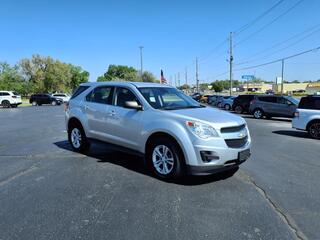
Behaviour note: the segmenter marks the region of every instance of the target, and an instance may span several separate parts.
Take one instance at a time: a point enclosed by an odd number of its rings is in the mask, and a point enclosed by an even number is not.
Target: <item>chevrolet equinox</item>
[[[233,169],[248,159],[250,155],[251,140],[248,128],[244,119],[231,113],[204,106],[194,100],[177,89],[168,85],[152,83],[132,82],[98,82],[81,84],[66,105],[66,124],[69,142],[74,150],[78,152],[88,151],[91,142],[97,140],[117,145],[124,149],[132,150],[145,156],[146,164],[153,173],[162,178],[176,178],[186,173],[198,175],[204,175]]]

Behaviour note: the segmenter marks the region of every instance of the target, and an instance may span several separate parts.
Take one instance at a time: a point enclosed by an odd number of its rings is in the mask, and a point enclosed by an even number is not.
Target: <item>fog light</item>
[[[203,162],[211,162],[213,160],[218,160],[219,158],[218,154],[216,152],[210,151],[200,151],[201,157]]]

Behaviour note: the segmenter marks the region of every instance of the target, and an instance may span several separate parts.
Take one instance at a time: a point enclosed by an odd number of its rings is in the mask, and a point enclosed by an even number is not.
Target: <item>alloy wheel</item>
[[[174,165],[174,159],[172,151],[166,146],[164,145],[159,145],[155,147],[152,154],[152,159],[153,165],[156,171],[161,174],[163,175],[167,175],[171,173],[173,169]]]
[[[73,146],[73,147],[77,149],[81,147],[81,144],[82,138],[80,130],[77,128],[73,128],[71,132],[71,142]]]
[[[258,109],[254,111],[254,117],[258,119],[262,118],[263,115],[261,110],[259,109]]]
[[[316,122],[318,123],[314,123],[310,125],[309,132],[312,138],[319,139],[320,139],[320,123]]]

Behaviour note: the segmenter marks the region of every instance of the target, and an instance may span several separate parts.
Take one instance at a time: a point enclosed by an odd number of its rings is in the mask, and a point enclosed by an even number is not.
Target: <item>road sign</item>
[[[254,75],[242,75],[242,79],[251,80],[255,79],[254,78]]]

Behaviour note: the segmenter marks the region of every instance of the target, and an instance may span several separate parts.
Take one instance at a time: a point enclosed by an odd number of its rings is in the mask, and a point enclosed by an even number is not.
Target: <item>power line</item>
[[[238,71],[252,69],[268,65],[285,60],[299,56],[310,52],[317,51],[320,49],[320,45],[319,47],[313,48],[296,54],[282,58],[278,59],[268,62],[252,66],[242,68],[238,69],[233,70],[235,71]]]
[[[285,47],[279,49],[263,56],[264,57],[253,59],[255,60],[247,61],[246,63],[254,62],[270,56],[274,55],[291,47],[296,45],[301,42],[307,38],[320,31],[320,28],[310,33],[306,36],[305,36],[302,38],[292,43]],[[236,65],[240,65],[242,64],[238,64]]]
[[[249,63],[254,61],[256,60],[249,60],[264,53],[274,49],[278,47],[279,46],[284,45],[282,44],[287,43],[296,38],[302,36],[306,33],[310,32],[311,30],[316,29],[320,27],[320,24],[318,24],[316,25],[290,37],[280,42],[276,43],[269,47],[248,57],[247,60],[247,61],[242,60],[242,62],[236,63],[237,66]],[[306,36],[307,37],[318,31],[319,31],[319,29],[311,33]],[[303,39],[305,39],[304,37]]]
[[[237,35],[241,33],[247,29],[250,28],[251,25],[253,25],[268,14],[281,4],[285,0],[281,0],[279,1],[267,10],[257,17],[248,23],[246,24],[234,31],[234,34]]]
[[[303,2],[305,0],[299,0],[292,6],[284,12],[266,24],[264,25],[256,31],[251,34],[245,38],[236,43],[235,46],[237,46],[241,44],[257,34],[258,33],[262,31],[269,26],[278,20],[286,15],[299,5],[299,4]]]

